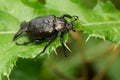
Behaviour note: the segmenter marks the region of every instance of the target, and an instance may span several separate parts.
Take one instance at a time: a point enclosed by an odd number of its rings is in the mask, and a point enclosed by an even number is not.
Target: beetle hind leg
[[[35,44],[37,44],[41,42],[41,38],[40,40],[31,40],[27,42],[19,43],[16,42],[16,45],[27,45],[31,43],[35,42]]]
[[[32,41],[29,42],[19,43],[16,42],[16,45],[26,45],[32,43]]]
[[[28,30],[27,29],[28,23],[24,21],[24,22],[21,23],[21,27],[19,31],[17,32],[13,38],[13,40],[14,42],[17,38],[18,37],[24,32]]]
[[[45,46],[41,52],[35,57],[33,58],[35,59],[40,55],[45,52],[45,51],[50,44],[54,41],[57,36],[57,33],[54,37],[50,38]]]

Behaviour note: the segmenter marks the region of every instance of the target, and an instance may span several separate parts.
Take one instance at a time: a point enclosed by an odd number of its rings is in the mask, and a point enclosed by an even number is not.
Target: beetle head
[[[75,32],[73,25],[71,22],[70,22],[66,23],[66,25],[67,29],[71,30]]]
[[[25,22],[22,22],[20,27],[21,27],[18,32],[17,32],[13,38],[13,41],[15,41],[19,35],[20,36],[23,32],[27,31],[28,23],[24,21]]]
[[[72,16],[71,21],[71,22],[66,23],[66,25],[67,29],[72,30],[74,33],[75,31],[73,24],[77,19],[78,21],[78,16]]]

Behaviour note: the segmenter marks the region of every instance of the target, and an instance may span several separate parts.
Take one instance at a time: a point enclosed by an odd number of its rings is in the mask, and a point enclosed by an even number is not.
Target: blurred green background
[[[83,33],[82,31],[78,31],[74,33],[72,32],[71,31],[68,39],[67,42],[68,47],[70,48],[72,52],[69,52],[68,50],[68,57],[64,57],[62,47],[58,47],[56,50],[56,51],[58,55],[54,52],[48,56],[49,55],[45,55],[36,60],[31,59],[27,58],[19,58],[16,63],[10,75],[10,80],[120,80],[120,55],[116,56],[114,55],[117,55],[112,53],[114,53],[113,48],[117,45],[108,41],[104,41],[103,39],[91,37],[86,43],[86,39],[88,38],[88,35]],[[91,9],[97,4],[97,0],[82,0],[82,4],[86,6],[84,7]],[[111,0],[115,7],[119,10],[120,8],[120,0]],[[37,0],[41,3],[44,4],[47,2],[44,0]],[[8,79],[7,77],[3,77],[3,80],[7,80]],[[116,49],[119,50],[119,49],[120,48]],[[107,0],[102,0],[105,1]]]

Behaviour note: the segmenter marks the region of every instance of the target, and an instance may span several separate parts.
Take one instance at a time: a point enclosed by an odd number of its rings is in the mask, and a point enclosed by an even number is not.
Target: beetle
[[[29,40],[29,42],[25,42],[21,44],[20,44],[16,42],[17,45],[27,45],[27,44],[35,42],[38,43],[42,41],[47,40],[47,43],[43,49],[35,58],[37,58],[40,54],[44,53],[47,48],[57,37],[58,33],[60,33],[60,43],[61,43],[64,50],[65,50],[66,47],[65,47],[63,39],[64,34],[70,30],[74,31],[75,32],[73,24],[74,21],[78,20],[78,16],[73,16],[66,14],[62,15],[61,17],[57,17],[53,15],[42,16],[35,18],[28,22],[25,21],[21,23],[20,28],[16,34],[14,35],[13,40],[14,41],[24,32],[26,33]],[[71,21],[68,22],[66,19],[67,18],[71,20]],[[66,57],[65,51],[64,54]]]

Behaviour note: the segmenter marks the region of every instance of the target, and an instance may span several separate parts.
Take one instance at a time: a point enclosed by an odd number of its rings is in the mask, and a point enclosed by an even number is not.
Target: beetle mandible
[[[21,44],[20,44],[16,42],[17,45],[26,45],[30,43],[36,42],[36,43],[40,42],[44,40],[48,40],[47,43],[43,49],[35,58],[39,56],[40,54],[44,53],[47,48],[56,38],[59,32],[60,34],[60,42],[62,45],[63,49],[65,49],[64,40],[63,42],[63,37],[65,33],[66,32],[70,30],[74,31],[75,32],[73,24],[73,22],[77,20],[78,18],[78,16],[73,16],[66,14],[62,15],[61,17],[57,17],[53,15],[44,16],[38,17],[34,19],[30,20],[32,21],[26,22],[27,21],[22,22],[20,27],[21,27],[18,32],[14,35],[13,40],[14,42],[23,32],[27,32],[26,33],[29,39],[29,42],[25,42]],[[71,20],[70,22],[69,22],[65,19],[67,18]],[[66,57],[65,51],[64,54]]]

